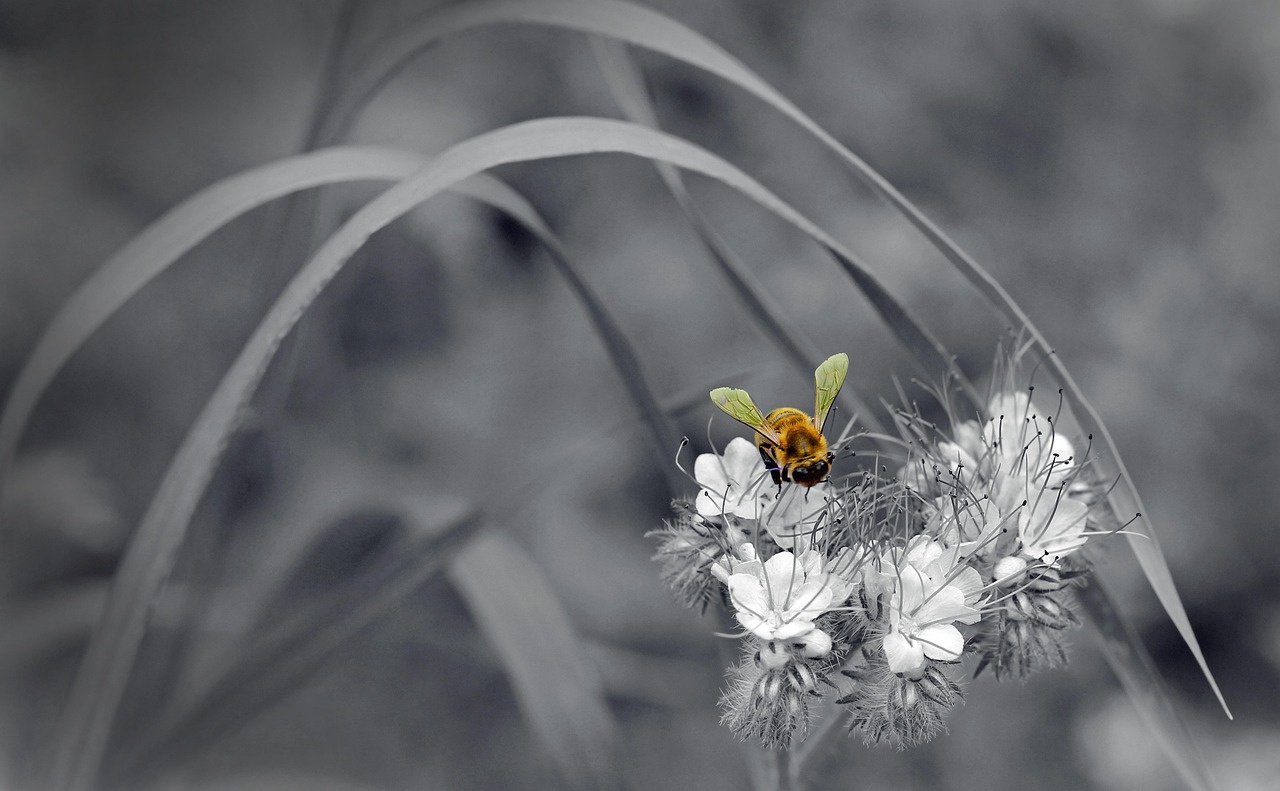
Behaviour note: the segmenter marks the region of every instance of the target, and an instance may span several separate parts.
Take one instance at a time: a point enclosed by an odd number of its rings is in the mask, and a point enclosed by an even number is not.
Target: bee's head
[[[791,477],[797,484],[807,487],[811,487],[826,478],[830,470],[829,463],[823,459],[819,459],[796,467],[791,471]]]

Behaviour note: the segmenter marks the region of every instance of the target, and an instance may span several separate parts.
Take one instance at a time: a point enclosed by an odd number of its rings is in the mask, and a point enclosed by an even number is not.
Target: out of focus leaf
[[[1174,705],[1155,665],[1136,630],[1120,611],[1101,580],[1094,578],[1089,584],[1077,590],[1076,595],[1097,631],[1100,646],[1104,656],[1144,721],[1189,788],[1195,791],[1210,791],[1217,788],[1204,757],[1200,752],[1184,720]]]
[[[738,297],[747,312],[765,335],[777,345],[787,359],[807,378],[824,357],[800,328],[790,321],[727,242],[715,229],[693,201],[678,170],[664,163],[656,163],[659,174]],[[623,44],[619,41],[593,36],[591,41],[595,54],[616,101],[630,121],[656,129],[660,128],[642,76]],[[874,432],[885,433],[884,427],[853,381],[847,381],[841,391],[840,398],[849,402],[861,422]]]
[[[107,585],[101,582],[90,582],[71,587],[64,587],[52,592],[9,603],[0,614],[0,632],[5,636],[0,649],[0,670],[7,671],[37,665],[54,652],[61,651],[84,640],[101,614],[107,593]]]
[[[473,542],[453,563],[448,574],[467,603],[475,620],[500,657],[524,715],[575,786],[583,788],[603,788],[612,786],[615,724],[603,698],[603,686],[561,604],[534,563],[520,547],[501,534],[490,533]]]
[[[127,526],[118,512],[110,487],[92,468],[86,456],[70,448],[58,448],[41,452],[19,460],[9,472],[0,524],[48,539],[57,537],[68,545],[87,552],[108,556],[117,553],[127,538]]]
[[[168,213],[115,255],[66,302],[20,372],[0,420],[0,484],[26,422],[41,393],[72,353],[122,304],[156,274],[223,224],[265,201],[294,190],[337,181],[397,177],[419,162],[413,154],[379,149],[336,149],[290,158],[217,183]],[[84,790],[92,784],[146,624],[147,613],[164,579],[168,576],[192,512],[211,475],[214,461],[223,448],[239,404],[227,400],[206,408],[219,416],[206,418],[225,430],[212,430],[197,420],[174,461],[120,565],[102,620],[98,624],[72,688],[52,750],[51,788]],[[260,354],[244,365],[254,370],[248,377],[256,383],[270,355]]]
[[[387,611],[395,607],[454,559],[479,528],[480,516],[460,503],[443,508],[437,498],[425,498],[414,492],[374,486],[356,494],[349,502],[351,509],[371,508],[396,519],[399,528],[382,547],[337,583],[326,585],[321,593],[290,612],[289,617],[244,647],[217,679],[191,694],[152,726],[114,771],[122,773],[121,781],[140,782],[181,762],[198,750],[248,722],[254,716],[304,685],[336,650]],[[304,574],[316,565],[314,554],[301,556],[294,574]],[[332,525],[329,538],[342,540],[331,531],[346,529],[342,523]]]
[[[1048,368],[1063,386],[1069,405],[1083,432],[1102,439],[1095,449],[1095,462],[1117,473],[1118,481],[1110,496],[1117,514],[1140,515],[1130,526],[1129,543],[1155,593],[1190,650],[1229,718],[1231,714],[1204,657],[1140,498],[1107,428],[1039,330],[999,283],[881,175],[766,82],[717,45],[682,24],[649,9],[617,0],[475,0],[434,10],[380,46],[376,54],[344,88],[343,94],[335,99],[331,124],[321,139],[338,139],[362,103],[415,53],[448,36],[485,25],[520,23],[554,26],[604,36],[658,52],[717,75],[751,93],[792,120],[835,153],[859,177],[910,221],[986,299],[997,310],[1030,338]],[[884,319],[921,361],[938,356],[945,364],[940,370],[955,371],[944,349],[931,338],[914,334],[912,317],[898,312],[898,303],[879,292],[879,283],[865,278],[866,268],[841,259],[842,265],[876,307]]]
[[[188,198],[148,226],[88,277],[59,309],[17,375],[0,417],[0,485],[4,484],[24,428],[45,389],[70,358],[106,320],[149,281],[228,222],[269,201],[297,191],[334,183],[402,178],[422,165],[425,158],[411,152],[387,148],[341,147],[283,159],[219,181]]]
[[[645,47],[698,66],[739,84],[784,111],[833,146],[839,144],[750,70],[699,34],[662,15],[640,6],[607,0],[480,0],[438,8],[402,28],[397,35],[381,43],[372,56],[343,86],[330,111],[331,118],[318,138],[322,142],[339,139],[360,106],[416,53],[453,34],[488,25],[518,23],[548,25],[597,34]],[[881,284],[858,258],[847,250],[823,241],[831,239],[819,231],[818,240],[852,279],[893,332],[930,376],[945,371],[954,374],[967,393],[973,391],[946,350]]]
[[[648,427],[659,457],[664,461],[679,444],[679,436],[674,424],[651,388],[633,346],[581,273],[565,247],[530,204],[518,193],[498,179],[480,174],[457,185],[453,191],[488,204],[518,221],[546,247],[557,270],[586,311],[628,393]],[[667,463],[658,467],[663,470],[672,497],[679,491],[683,481]]]
[[[183,787],[189,791],[380,791],[385,787],[360,783],[353,779],[290,770],[269,772],[265,771],[243,772],[193,781],[184,782]]]

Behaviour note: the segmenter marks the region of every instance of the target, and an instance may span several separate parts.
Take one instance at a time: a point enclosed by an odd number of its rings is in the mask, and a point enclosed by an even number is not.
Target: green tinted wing
[[[846,378],[848,369],[848,356],[844,353],[839,353],[830,357],[819,366],[815,372],[816,393],[815,408],[813,418],[815,425],[822,431],[831,408]]]
[[[724,412],[740,422],[750,427],[775,444],[780,441],[778,434],[767,424],[763,415],[745,390],[725,387],[715,388],[710,393],[711,400]]]

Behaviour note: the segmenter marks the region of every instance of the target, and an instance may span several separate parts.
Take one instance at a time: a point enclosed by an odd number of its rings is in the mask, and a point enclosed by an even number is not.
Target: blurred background
[[[646,533],[668,516],[670,449],[656,450],[586,315],[536,242],[515,224],[462,199],[443,195],[372,238],[287,340],[201,504],[145,641],[107,751],[106,787],[208,789],[562,788],[562,779],[532,728],[454,573],[435,574],[309,666],[155,747],[160,716],[276,624],[370,592],[413,539],[392,501],[405,493],[441,523],[472,510],[525,551],[567,613],[582,652],[602,678],[619,735],[619,773],[626,788],[743,788],[748,762],[715,708],[726,655],[717,617],[682,610],[661,586]],[[1147,506],[1205,653],[1237,718],[1228,722],[1121,541],[1110,542],[1101,571],[1133,617],[1223,789],[1269,789],[1280,772],[1280,601],[1277,332],[1280,328],[1280,11],[1265,1],[1023,2],[647,0],[740,58],[894,183],[995,275],[1045,333],[1110,427]],[[164,211],[215,180],[302,150],[320,96],[399,27],[438,2],[0,2],[0,382],[9,383],[58,307],[87,275]],[[359,184],[255,211],[219,232],[136,296],[71,362],[34,413],[4,499],[4,632],[0,656],[0,785],[37,789],[48,742],[116,565],[184,433],[274,297],[324,234],[381,188]],[[707,450],[708,388],[747,386],[762,404],[806,403],[812,388],[743,311],[647,161],[609,156],[532,163],[499,171],[545,215],[637,350],[650,383],[697,451]],[[1071,665],[1013,685],[979,677],[937,741],[902,753],[849,738],[826,766],[834,788],[1182,788],[1084,628],[1073,636]],[[1003,327],[933,249],[796,127],[740,91],[675,61],[639,51],[664,128],[707,147],[754,175],[858,253],[982,381]],[[584,36],[545,28],[505,26],[457,35],[416,58],[370,101],[346,140],[433,153],[490,128],[545,115],[619,115]],[[810,241],[720,185],[690,179],[698,203],[820,353],[850,352],[850,382],[875,400],[920,373],[848,280]],[[718,419],[711,433],[720,444],[738,431]]]

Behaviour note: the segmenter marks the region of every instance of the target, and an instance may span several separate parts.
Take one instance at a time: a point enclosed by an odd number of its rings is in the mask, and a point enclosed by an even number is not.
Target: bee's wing
[[[767,424],[764,416],[745,390],[721,387],[710,391],[711,399],[719,408],[732,417],[751,428],[773,443],[779,444],[781,440],[777,432]]]
[[[848,369],[848,356],[844,353],[838,353],[828,358],[815,370],[816,394],[815,407],[813,419],[818,430],[822,431],[831,408],[846,378]]]

